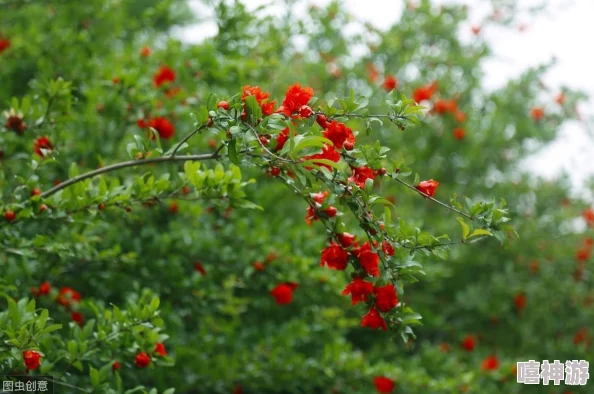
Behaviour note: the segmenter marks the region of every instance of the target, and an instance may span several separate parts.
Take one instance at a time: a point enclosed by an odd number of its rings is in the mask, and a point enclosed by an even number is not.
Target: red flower
[[[589,209],[584,210],[582,214],[583,217],[588,225],[590,226],[594,225],[594,210],[591,208],[587,208]]]
[[[247,85],[242,88],[242,101],[245,102],[245,100],[249,95],[254,96],[254,97],[260,106],[261,105],[268,100],[269,96],[269,93],[262,91],[260,87],[258,86],[251,86]]]
[[[367,63],[366,65],[367,75],[368,73],[368,78],[371,83],[374,83],[379,77],[379,72],[376,66],[372,63]]]
[[[379,255],[376,253],[371,251],[371,246],[367,240],[359,249],[354,252],[358,259],[361,265],[366,272],[368,274],[377,278],[380,274],[379,269]]]
[[[389,284],[385,286],[375,287],[374,290],[375,298],[376,296],[375,304],[382,312],[387,312],[395,307],[398,303],[398,298],[393,284]]]
[[[344,295],[351,295],[351,301],[353,306],[360,302],[366,302],[368,299],[368,295],[373,293],[374,289],[372,283],[365,281],[359,277],[355,277],[344,289],[341,294]]]
[[[167,82],[174,82],[176,78],[176,75],[173,69],[172,69],[167,66],[161,66],[157,73],[153,76],[153,80],[155,87],[159,87],[163,84]]]
[[[148,354],[144,352],[141,352],[137,354],[135,358],[135,362],[136,366],[140,368],[144,368],[151,364],[151,359]]]
[[[577,345],[578,344],[586,341],[586,329],[580,329],[575,335],[573,339],[573,343]]]
[[[323,133],[324,137],[332,141],[336,149],[342,149],[345,142],[355,143],[355,137],[351,129],[344,124],[336,121],[331,121],[328,125],[326,130]]]
[[[326,116],[323,114],[319,114],[316,118],[316,122],[324,129],[328,128],[328,124]]]
[[[499,362],[496,356],[492,355],[491,355],[484,360],[482,364],[482,370],[486,371],[495,370],[499,367]]]
[[[51,289],[51,286],[49,282],[45,281],[46,282],[41,283],[39,287],[38,288],[34,288],[33,287],[32,292],[35,297],[42,295],[48,295]]]
[[[15,132],[19,135],[22,135],[24,131],[27,127],[26,123],[23,120],[23,114],[20,112],[16,112],[12,107],[9,111],[4,111],[4,115],[7,119],[5,126],[6,128]]]
[[[41,157],[45,157],[45,153],[42,150],[50,151],[53,150],[53,146],[48,138],[49,137],[42,136],[44,137],[39,137],[35,140],[34,145],[34,152]]]
[[[374,329],[378,329],[382,328],[385,332],[387,329],[387,325],[385,321],[381,316],[375,307],[372,307],[367,314],[363,316],[361,323],[361,327],[368,327]]]
[[[159,134],[160,139],[168,139],[172,137],[175,133],[175,127],[167,118],[163,117],[157,117],[149,120],[148,126],[155,129]],[[152,138],[153,137],[151,133]]]
[[[150,47],[146,46],[141,49],[140,54],[143,57],[147,57],[151,55],[152,51]],[[174,78],[175,80],[175,77]]]
[[[395,253],[393,245],[389,242],[387,241],[383,241],[382,244],[382,250],[386,256],[394,256]]]
[[[115,361],[112,365],[112,370],[115,371],[119,370],[121,366],[121,363],[119,361]]]
[[[385,91],[389,92],[397,88],[398,82],[398,81],[395,77],[391,75],[387,75],[384,80],[383,85]]]
[[[330,192],[327,191],[323,192],[315,193],[311,194],[312,199],[316,202],[320,204],[322,204],[329,193]]]
[[[80,326],[82,327],[84,323],[84,316],[83,314],[79,312],[74,311],[72,312],[71,313],[71,319]]]
[[[66,307],[70,307],[72,303],[76,303],[80,302],[81,297],[79,293],[70,287],[65,287],[60,289],[58,296],[56,300],[58,303]]]
[[[281,104],[281,108],[283,108],[283,113],[290,115],[300,110],[302,106],[306,106],[311,98],[313,97],[314,93],[313,89],[310,87],[301,88],[300,84],[296,82],[296,84],[289,87],[286,93],[285,98]]]
[[[437,89],[437,83],[435,82],[430,85],[420,87],[416,89],[413,93],[413,99],[418,103],[420,103],[425,100],[430,100]]]
[[[454,118],[455,118],[457,122],[461,123],[465,122],[467,118],[466,114],[463,111],[457,110],[454,113]]]
[[[440,100],[436,100],[435,105],[434,103],[433,111],[439,114],[444,114],[447,112],[452,112],[456,110],[457,108],[457,104],[455,100],[450,100],[438,99]]]
[[[272,115],[275,111],[276,107],[276,101],[272,101],[264,103],[261,105],[262,113],[264,116],[268,116]]]
[[[337,163],[340,159],[340,155],[333,147],[325,144],[322,148],[322,152],[320,153],[304,157],[304,160],[310,160],[323,159],[331,161]],[[332,171],[332,169],[329,165],[321,163],[316,163],[320,166],[325,167],[330,171]],[[311,169],[311,167],[306,167],[307,169]]]
[[[11,44],[9,40],[8,39],[0,38],[0,54],[10,47]]]
[[[153,352],[160,354],[162,356],[167,356],[167,353],[165,347],[163,343],[160,342],[155,345],[155,348]]]
[[[279,305],[284,305],[288,304],[292,302],[294,288],[297,286],[289,283],[284,283],[282,284],[278,284],[270,293],[275,299],[276,303]]]
[[[517,309],[520,310],[524,309],[526,304],[526,297],[523,293],[519,293],[515,295],[514,299],[514,303]]]
[[[332,242],[321,253],[320,267],[327,265],[330,269],[341,270],[346,269],[348,262],[348,255],[347,251],[342,248],[339,244]]]
[[[299,115],[303,118],[308,118],[312,116],[313,115],[313,111],[310,106],[305,105],[301,107],[299,111]]]
[[[462,348],[467,351],[473,351],[476,345],[476,340],[474,336],[472,335],[468,335],[462,340],[461,345]]]
[[[590,258],[591,252],[589,248],[581,248],[577,250],[576,255],[576,260],[580,261],[581,262],[587,261]]]
[[[206,271],[202,264],[199,262],[195,262],[194,264],[194,268],[197,273],[198,271],[201,275],[205,276],[206,275]]]
[[[254,262],[252,265],[255,270],[259,271],[263,271],[265,270],[265,266],[264,263],[260,262]]]
[[[425,181],[421,181],[416,187],[416,189],[425,194],[431,197],[435,195],[436,190],[439,185],[439,182],[435,181],[431,179],[432,180]]]
[[[395,388],[395,384],[394,381],[388,378],[382,376],[378,376],[374,378],[374,382],[377,392],[383,394],[388,394],[393,392]]]
[[[456,128],[453,130],[453,134],[454,136],[457,140],[461,140],[464,139],[466,133],[464,128]]]
[[[560,105],[563,105],[565,103],[566,97],[564,93],[562,92],[563,93],[559,93],[555,99],[556,103]]]
[[[482,27],[478,26],[475,25],[471,27],[471,30],[472,32],[475,36],[479,34],[481,30],[481,28]]]
[[[374,179],[378,172],[365,166],[359,167],[352,167],[352,175],[347,180],[354,183],[361,188],[365,188],[365,184],[367,179]]]
[[[348,233],[345,232],[337,235],[338,238],[343,247],[349,247],[353,245],[355,239],[355,235]]]
[[[27,370],[34,370],[38,368],[40,366],[41,362],[42,355],[36,351],[30,350],[25,350],[27,351],[23,351],[23,357]]]
[[[544,116],[544,109],[540,107],[535,107],[533,108],[532,108],[530,113],[532,118],[536,121],[540,121]]]
[[[276,136],[276,145],[274,149],[275,152],[283,149],[284,145],[288,141],[289,137],[289,128],[285,128],[283,131]]]

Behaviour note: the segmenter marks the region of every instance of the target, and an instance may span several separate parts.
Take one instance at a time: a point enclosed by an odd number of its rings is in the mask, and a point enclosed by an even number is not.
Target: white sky
[[[555,55],[558,62],[547,74],[544,82],[551,90],[551,95],[555,96],[561,84],[585,91],[594,98],[594,55],[588,37],[594,37],[594,0],[549,0],[549,7],[547,12],[537,17],[526,15],[518,21],[527,27],[522,33],[513,28],[488,27],[479,33],[491,44],[495,56],[485,64],[485,88],[496,88],[521,74],[526,68],[547,62]],[[548,177],[565,170],[572,173],[572,181],[577,188],[581,187],[586,177],[594,174],[594,142],[583,125],[574,122],[563,127],[557,140],[526,161],[526,167],[538,174]],[[403,3],[399,0],[343,0],[347,8],[356,18],[368,21],[380,28],[387,28],[398,20]],[[488,0],[460,1],[470,6],[471,16],[466,31],[461,31],[462,39],[471,39],[470,26],[481,22],[490,9]],[[179,32],[180,38],[192,42],[198,42],[216,33],[216,24],[205,23]],[[250,10],[264,4],[271,4],[266,13],[279,14],[283,12],[284,6],[282,1],[268,0],[243,0]],[[300,1],[293,13],[300,15],[311,4],[323,6],[331,0]],[[580,113],[586,118],[594,116],[594,99],[579,105]],[[192,4],[199,16],[208,20],[208,12],[196,2]],[[539,4],[543,0],[518,0],[521,5]],[[446,3],[457,0],[435,0],[436,3]]]

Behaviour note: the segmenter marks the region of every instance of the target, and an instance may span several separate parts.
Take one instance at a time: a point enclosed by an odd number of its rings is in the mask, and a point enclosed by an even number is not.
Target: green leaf
[[[470,227],[466,224],[462,218],[458,217],[457,219],[460,224],[462,227],[462,240],[465,240],[468,236],[470,232]]]
[[[333,146],[333,142],[326,138],[318,136],[308,136],[303,138],[297,143],[291,153],[297,154],[296,153],[307,148],[313,147],[320,148],[326,144]]]
[[[237,165],[240,165],[239,158],[238,158],[236,145],[237,141],[234,137],[228,144],[228,155],[231,162]]]
[[[471,235],[470,233],[470,237],[481,236],[481,235],[488,236],[493,236],[493,234],[489,231],[485,229],[475,229]]]
[[[99,371],[91,366],[90,369],[90,376],[91,384],[94,386],[92,387],[97,387],[100,383],[100,376]]]

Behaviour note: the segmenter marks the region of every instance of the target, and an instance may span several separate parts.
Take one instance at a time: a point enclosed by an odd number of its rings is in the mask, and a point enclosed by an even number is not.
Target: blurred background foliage
[[[146,289],[159,296],[171,363],[148,370],[133,368],[133,348],[119,370],[126,389],[141,384],[161,390],[174,386],[179,393],[372,393],[374,376],[388,376],[396,382],[396,393],[590,393],[588,387],[525,386],[515,382],[515,362],[530,360],[588,360],[592,354],[593,292],[589,249],[591,229],[581,230],[582,213],[591,203],[572,193],[567,178],[544,181],[519,170],[518,162],[555,138],[561,124],[576,117],[574,103],[585,96],[566,88],[562,104],[539,81],[553,63],[529,70],[497,91],[485,91],[480,63],[490,55],[488,43],[478,38],[467,44],[458,39],[458,25],[467,18],[467,9],[461,5],[436,6],[427,0],[408,5],[399,22],[385,32],[360,22],[336,1],[327,7],[310,6],[307,16],[294,16],[289,1],[285,17],[263,16],[260,11],[249,12],[240,1],[206,2],[216,15],[218,34],[196,45],[179,41],[170,30],[199,21],[184,0],[59,1],[0,1],[0,38],[10,39],[10,47],[0,53],[0,108],[7,111],[26,96],[32,103],[23,115],[28,127],[22,136],[5,128],[0,131],[0,197],[5,205],[19,198],[12,192],[22,183],[45,190],[67,177],[71,161],[85,170],[127,159],[126,145],[142,132],[136,120],[158,115],[174,118],[175,138],[162,142],[166,150],[193,129],[190,115],[212,92],[224,97],[236,94],[243,85],[259,85],[280,100],[288,85],[298,82],[313,88],[318,98],[347,95],[350,88],[370,98],[369,113],[381,113],[386,93],[383,82],[390,75],[397,79],[397,90],[412,96],[417,89],[437,82],[431,99],[422,103],[430,109],[423,125],[402,132],[377,126],[367,140],[379,139],[392,149],[390,158],[403,161],[423,178],[440,181],[438,196],[444,201],[454,194],[476,198],[506,197],[513,216],[513,226],[520,236],[501,245],[496,241],[454,246],[445,261],[422,260],[426,274],[401,297],[423,316],[416,340],[405,343],[391,333],[359,328],[362,306],[351,307],[349,298],[339,295],[349,279],[345,274],[319,268],[319,251],[326,245],[321,226],[304,224],[305,205],[274,180],[249,168],[243,169],[245,179],[254,178],[258,182],[245,188],[249,198],[265,210],[228,209],[228,202],[218,200],[180,201],[174,211],[165,199],[151,207],[133,205],[130,212],[116,206],[106,210],[88,209],[0,228],[0,278],[17,288],[9,295],[30,298],[29,289],[47,280],[56,288],[70,286],[82,293],[81,311],[87,314],[133,300]],[[375,188],[395,201],[394,215],[436,233],[462,233],[449,213],[394,183],[376,182]],[[57,161],[31,170],[33,140],[48,135],[58,152]],[[277,306],[268,291],[282,280],[300,283],[291,305]],[[213,152],[225,134],[204,134],[192,141],[191,153]],[[152,77],[163,64],[175,70],[174,93],[153,85]],[[88,387],[88,373],[69,369],[62,376],[73,385]],[[68,325],[70,317],[49,300],[39,299],[57,321]],[[459,112],[436,113],[437,101],[455,99]],[[77,328],[71,323],[46,343],[67,341]],[[483,359],[495,354],[500,365],[493,371],[482,371]],[[154,166],[150,172],[175,176],[177,169]],[[361,24],[363,33],[346,35],[345,25]],[[513,18],[513,6],[493,4],[508,18]],[[477,340],[472,352],[460,345],[469,335]],[[72,84],[52,89],[50,81],[60,78]],[[543,107],[545,115],[537,121],[532,109]],[[352,55],[356,46],[368,48],[362,56]],[[352,119],[350,128],[364,130],[364,125]],[[262,273],[252,266],[255,262],[265,263]],[[58,363],[52,367],[59,373],[67,367]]]

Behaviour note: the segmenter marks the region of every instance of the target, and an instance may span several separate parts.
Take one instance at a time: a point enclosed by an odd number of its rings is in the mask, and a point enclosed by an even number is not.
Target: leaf
[[[228,144],[228,155],[231,162],[237,165],[240,165],[239,158],[238,158],[236,146],[237,141],[234,137]]]
[[[461,224],[462,228],[462,240],[465,240],[468,236],[470,232],[470,227],[466,224],[462,218],[458,217],[457,219],[460,224]]]
[[[477,229],[473,231],[473,233],[469,236],[472,237],[484,235],[487,236],[493,236],[493,234],[489,231],[485,229]]]
[[[308,136],[301,139],[295,146],[292,153],[296,153],[304,149],[311,147],[321,148],[325,144],[333,146],[333,142],[326,138],[318,136]]]
[[[95,387],[97,387],[100,383],[100,376],[99,371],[91,366],[90,369],[90,376],[91,384]]]
[[[338,170],[340,170],[338,163],[332,161],[327,159],[311,159],[303,162],[304,167],[305,166],[309,166],[313,165],[317,167],[318,167],[322,164],[327,165]]]

